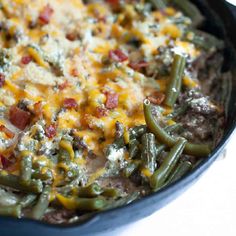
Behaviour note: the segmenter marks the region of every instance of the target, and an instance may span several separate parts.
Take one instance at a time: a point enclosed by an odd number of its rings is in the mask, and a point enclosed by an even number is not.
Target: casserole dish
[[[130,205],[115,210],[111,210],[97,215],[93,217],[89,220],[79,225],[55,226],[51,226],[29,220],[17,221],[5,218],[1,221],[3,225],[1,228],[3,235],[21,234],[28,235],[32,229],[31,235],[37,227],[39,234],[44,234],[48,235],[52,233],[72,235],[75,233],[89,235],[87,234],[92,234],[129,222],[133,221],[150,214],[165,204],[187,188],[192,183],[201,175],[218,156],[232,132],[235,122],[233,118],[235,109],[234,106],[234,97],[231,95],[229,105],[227,123],[224,138],[209,158],[208,158],[190,174],[185,178],[170,186],[156,193],[146,197]],[[200,1],[196,1],[197,4],[207,18],[206,30],[227,41],[229,36],[229,41],[234,42],[235,35],[231,35],[232,30],[231,30],[233,19],[232,15],[222,1],[213,5],[212,1],[209,1],[209,6],[205,3]],[[234,62],[234,52],[229,42],[225,52],[225,70],[228,70],[230,66],[233,66],[232,62]],[[12,227],[11,224],[19,224],[21,233],[19,229],[15,232],[10,230],[19,227]],[[217,16],[212,12],[217,11]],[[233,86],[232,95],[234,90],[234,84]],[[219,12],[218,9],[222,9]]]

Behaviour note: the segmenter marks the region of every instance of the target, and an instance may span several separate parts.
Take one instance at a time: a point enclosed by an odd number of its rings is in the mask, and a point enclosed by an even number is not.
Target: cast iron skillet
[[[78,224],[60,226],[48,224],[28,219],[15,219],[8,217],[0,217],[0,236],[42,236],[50,236],[54,235],[61,236],[73,236],[92,235],[116,228],[116,227],[133,222],[150,215],[174,199],[194,183],[209,167],[220,155],[234,130],[236,126],[236,76],[232,83],[232,90],[230,93],[230,99],[228,109],[228,114],[226,128],[224,136],[222,140],[211,155],[199,166],[195,170],[179,181],[171,185],[156,193],[141,199],[127,206],[120,207],[120,208],[97,214],[92,218],[82,223]],[[235,51],[236,47],[236,7],[235,9],[223,0],[192,0],[200,9],[206,17],[207,21],[203,28],[205,30],[227,41],[227,47],[225,51],[225,60],[223,70],[227,70],[232,69],[234,75],[236,75],[236,71],[234,71],[236,60],[236,55]]]

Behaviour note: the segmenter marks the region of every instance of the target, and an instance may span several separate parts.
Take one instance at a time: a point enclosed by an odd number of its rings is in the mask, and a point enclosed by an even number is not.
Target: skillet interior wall
[[[229,101],[227,111],[227,117],[225,133],[226,135],[232,127],[236,125],[236,64],[236,33],[235,29],[236,25],[236,8],[230,7],[228,3],[223,0],[192,0],[193,3],[196,4],[205,17],[205,21],[201,28],[202,30],[210,33],[222,39],[226,42],[226,47],[224,51],[224,64],[222,70],[224,72],[228,71],[232,71],[232,88],[229,92]],[[235,14],[229,15],[229,10]],[[225,7],[226,4],[229,7]]]

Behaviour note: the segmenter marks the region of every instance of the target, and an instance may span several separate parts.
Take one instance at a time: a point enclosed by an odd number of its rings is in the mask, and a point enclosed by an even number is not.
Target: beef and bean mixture
[[[226,104],[230,86],[231,74],[222,72],[224,42],[214,36],[199,30],[204,18],[198,8],[187,0],[143,0],[101,0],[97,1],[67,0],[0,0],[0,215],[31,218],[57,224],[73,222],[86,219],[94,213],[128,204],[143,196],[155,192],[182,177],[209,155],[222,137],[226,116]]]

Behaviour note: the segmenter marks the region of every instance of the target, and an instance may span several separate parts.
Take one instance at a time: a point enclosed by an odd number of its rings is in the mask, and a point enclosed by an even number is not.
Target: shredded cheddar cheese
[[[89,209],[81,209],[86,211],[100,210],[91,208],[100,207],[103,200],[110,197],[111,187],[116,186],[123,193],[113,198],[119,199],[135,191],[148,193],[151,187],[147,184],[156,169],[161,163],[161,159],[157,161],[158,147],[162,145],[147,126],[142,102],[147,98],[151,102],[152,112],[162,129],[182,121],[172,115],[185,99],[186,94],[196,93],[188,104],[188,108],[209,112],[213,111],[222,112],[222,108],[206,97],[202,98],[199,94],[201,90],[201,83],[197,75],[191,68],[204,52],[203,48],[196,39],[196,32],[190,32],[192,20],[178,9],[172,6],[157,10],[149,1],[115,1],[103,0],[99,2],[76,0],[0,0],[0,168],[0,185],[7,183],[1,180],[9,175],[10,181],[20,180],[15,185],[11,183],[11,187],[35,194],[41,193],[40,200],[47,198],[49,204],[59,202],[65,209],[76,210],[80,204],[77,194],[81,188],[97,188],[92,185],[99,183],[102,190],[98,193],[92,193],[92,197],[96,197],[96,204],[88,205]],[[165,103],[168,87],[175,71],[172,67],[175,54],[183,56],[186,62],[179,84],[181,97],[173,107]],[[153,141],[153,155],[148,155],[144,149],[145,143],[142,139],[147,133]],[[154,165],[150,169],[147,162],[151,162],[154,155]],[[169,151],[169,145],[164,145],[165,151]],[[214,47],[209,49],[213,53],[218,47]],[[135,133],[137,128],[145,131]],[[142,180],[136,178],[137,172]],[[192,138],[186,131],[185,136]],[[138,186],[140,181],[145,186]],[[38,217],[33,210],[34,218]],[[176,133],[169,133],[175,137]],[[110,191],[107,195],[106,188]],[[177,89],[173,86],[172,91]]]

